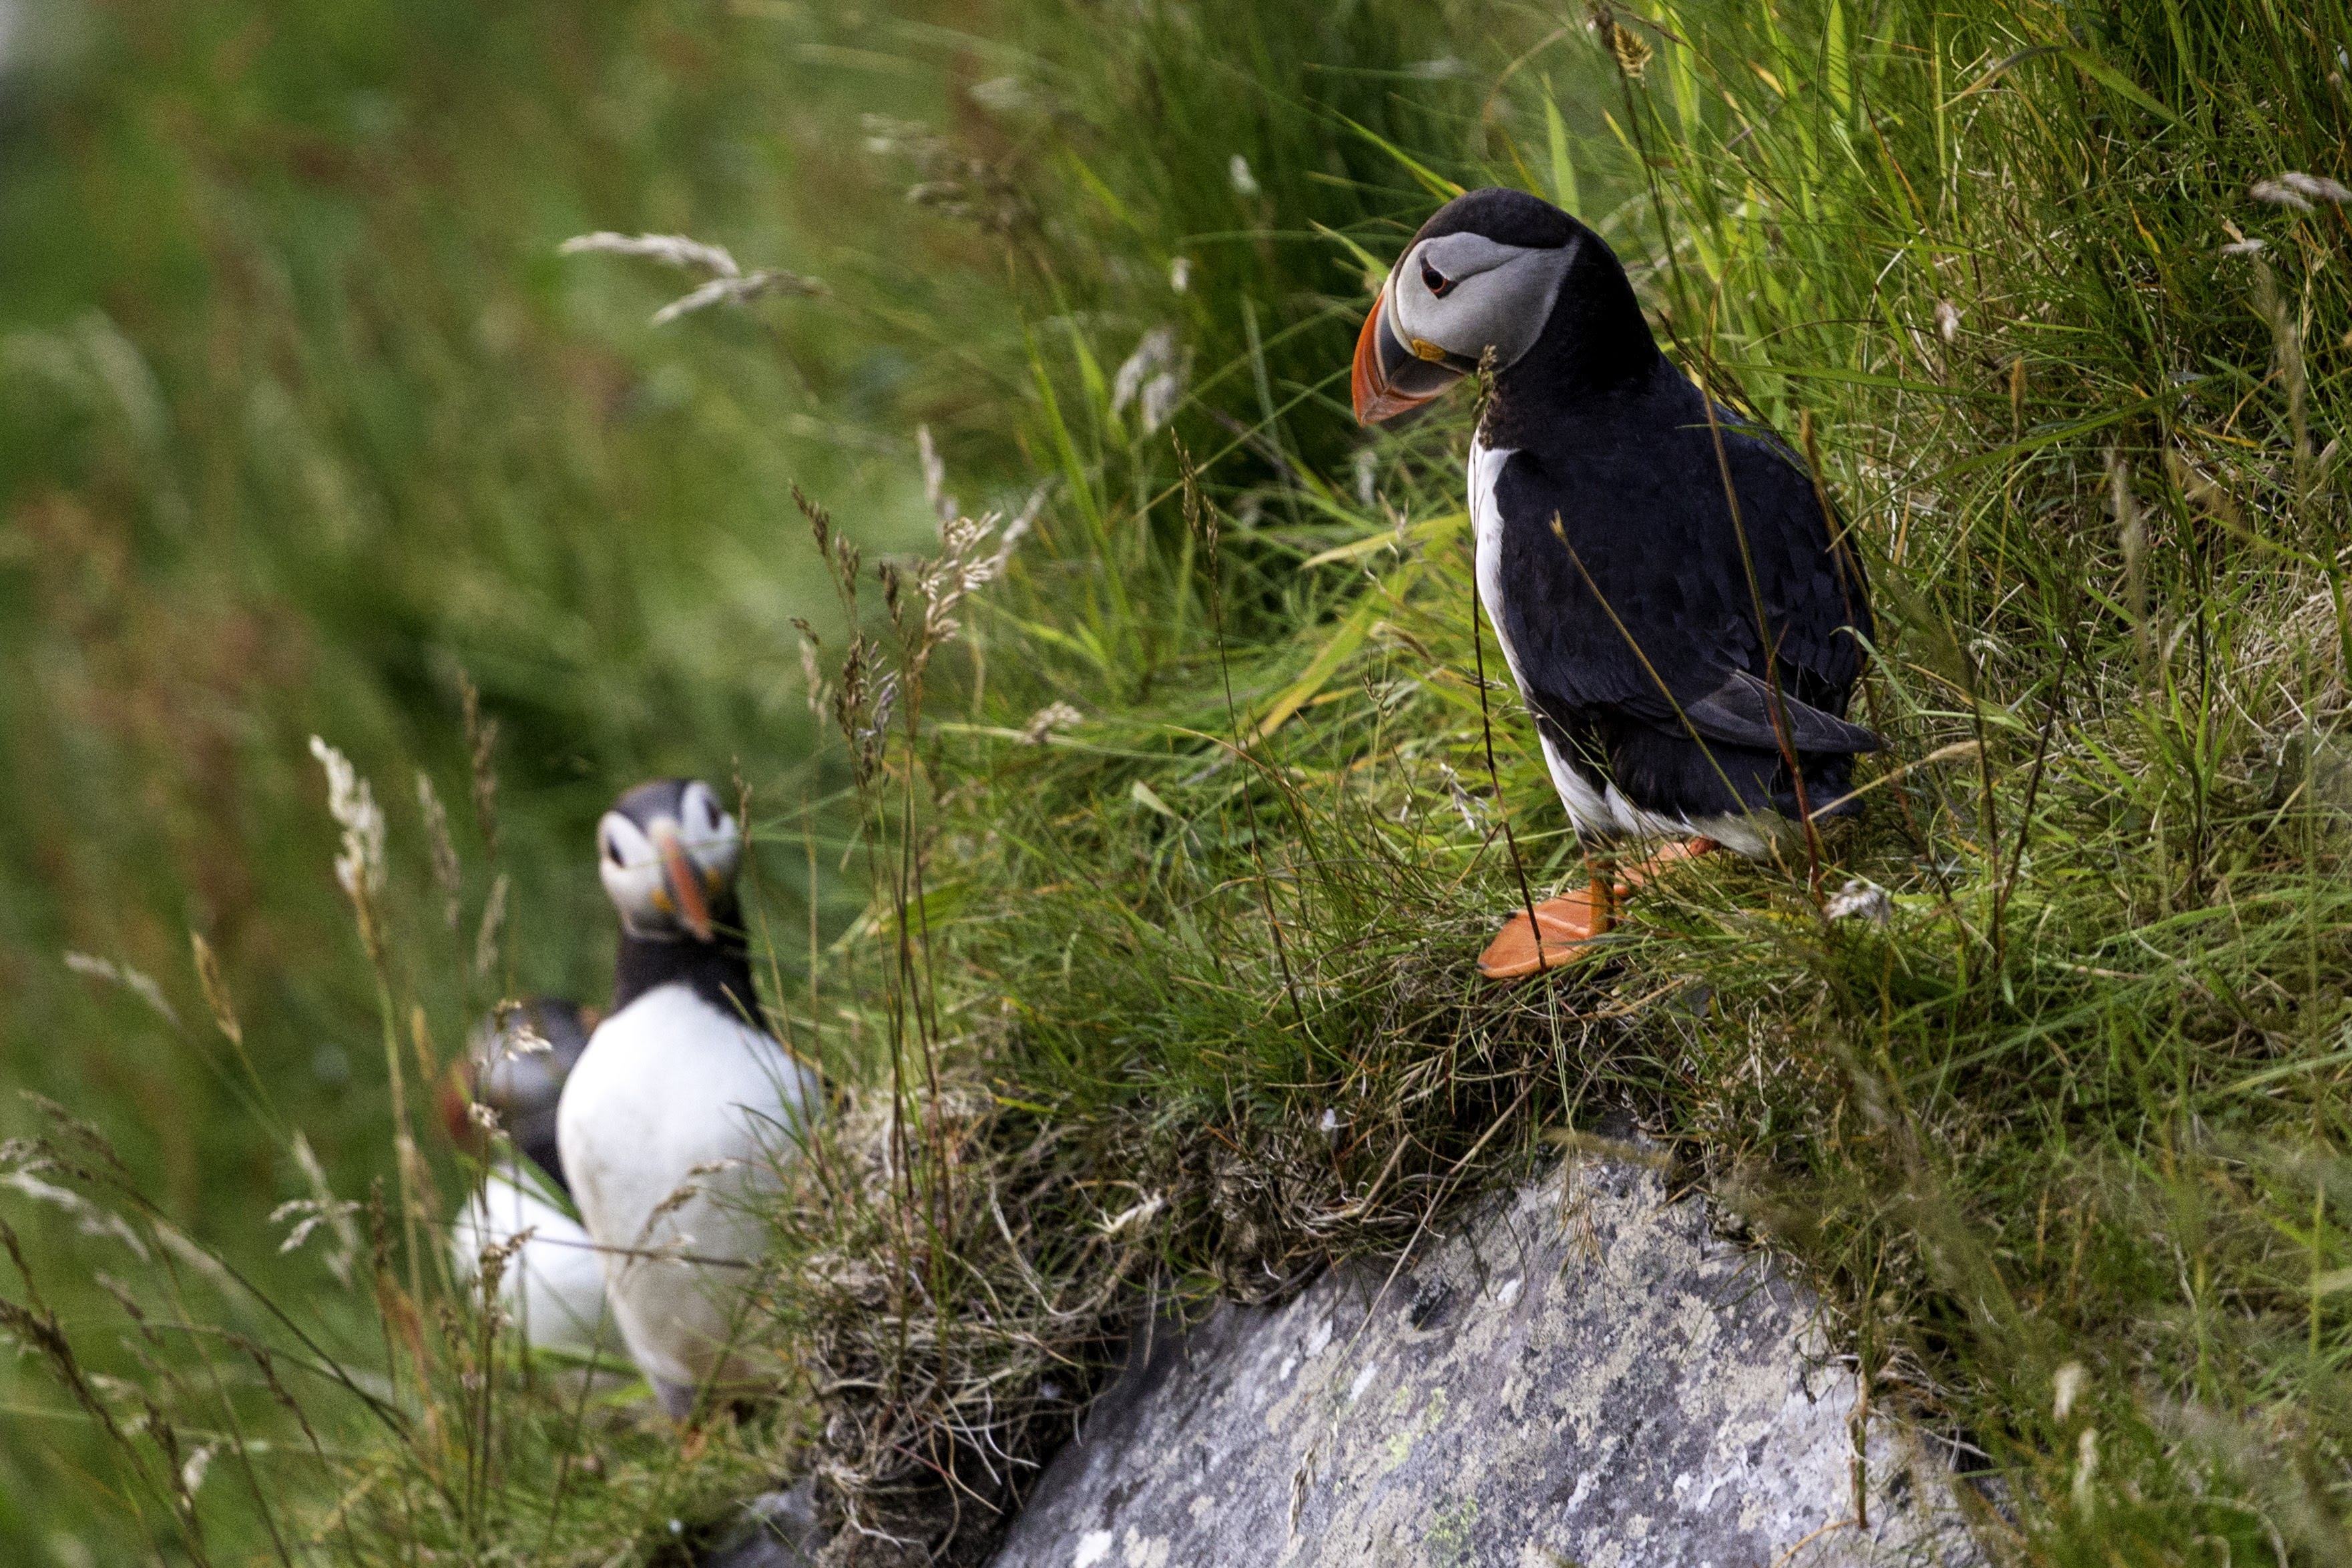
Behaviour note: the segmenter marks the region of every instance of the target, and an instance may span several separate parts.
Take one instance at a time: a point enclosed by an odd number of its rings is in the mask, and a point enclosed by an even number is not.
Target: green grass
[[[1137,20],[1045,3],[856,26],[793,19],[694,57],[744,96],[688,95],[700,115],[783,114],[762,95],[824,83],[801,167],[867,160],[819,228],[736,215],[757,183],[663,196],[702,143],[645,131],[636,199],[518,216],[485,126],[446,125],[535,287],[537,354],[348,355],[360,321],[459,322],[483,252],[332,276],[307,425],[357,474],[400,467],[375,451],[421,455],[374,545],[206,423],[194,371],[272,385],[265,310],[249,357],[155,372],[182,413],[183,494],[251,518],[217,605],[294,606],[370,725],[276,710],[243,746],[275,760],[205,798],[274,800],[223,856],[311,946],[245,951],[234,974],[256,1048],[275,1068],[302,1061],[303,1019],[331,1019],[370,1088],[340,1125],[336,1176],[394,1175],[371,982],[323,928],[329,829],[296,822],[299,733],[349,739],[389,800],[406,745],[464,798],[446,669],[532,740],[510,762],[503,860],[540,923],[517,959],[531,984],[593,972],[600,943],[563,833],[657,758],[745,756],[778,879],[765,902],[784,1028],[828,1064],[844,1120],[797,1175],[755,1330],[793,1391],[773,1413],[686,1447],[551,1370],[483,1368],[482,1341],[429,1287],[416,1339],[367,1348],[358,1299],[326,1310],[342,1354],[394,1379],[407,1432],[395,1441],[307,1390],[337,1450],[324,1467],[268,1460],[262,1490],[329,1560],[642,1560],[769,1475],[815,1462],[866,1523],[970,1551],[1008,1477],[977,1431],[1031,1455],[1099,1367],[1108,1333],[1144,1282],[1192,1301],[1276,1294],[1329,1258],[1393,1249],[1554,1142],[1629,1112],[1759,1240],[1780,1249],[1834,1312],[1874,1402],[1967,1437],[2004,1481],[2013,1517],[1981,1521],[2028,1562],[2333,1562],[2346,1553],[2347,649],[2335,444],[2352,312],[2342,213],[2249,195],[2272,175],[2346,175],[2341,6],[1689,5],[1622,16],[1614,50],[1579,15],[1361,5],[1307,16],[1217,3]],[[1641,902],[1607,963],[1510,990],[1472,977],[1480,938],[1516,901],[1583,869],[1494,658],[1473,651],[1461,457],[1468,398],[1395,432],[1362,434],[1343,405],[1369,259],[1390,257],[1451,181],[1563,196],[1626,258],[1690,372],[1810,445],[1872,569],[1883,624],[1866,714],[1893,744],[1825,862],[1705,863]],[[943,641],[920,630],[903,560],[896,611],[861,577],[863,675],[842,682],[846,746],[801,719],[790,607],[824,601],[788,474],[874,556],[919,536],[908,429],[941,437],[949,488],[1009,508],[1047,485],[1033,533]],[[833,286],[824,306],[786,301],[643,331],[658,280],[611,259],[544,259],[561,232],[593,226],[686,229]],[[549,414],[510,427],[511,450],[586,466],[613,523],[574,527],[557,481],[523,483],[500,424],[462,413],[550,399],[581,423],[602,407],[562,367],[651,355],[641,384],[705,389],[622,436]],[[412,997],[453,1040],[467,1002],[436,953],[420,840],[397,816],[390,1060],[407,1054]],[[150,518],[152,461],[118,430],[63,450],[82,469],[15,484],[12,530],[66,506],[119,512],[132,539]],[[1173,431],[1202,469],[1112,394],[1119,365],[1160,326],[1175,330],[1188,393]],[[152,825],[37,818],[64,854],[168,864]],[[781,454],[765,444],[783,411],[872,432],[887,461]],[[118,668],[183,673],[211,623],[116,632]],[[11,632],[26,666],[94,640],[56,596]],[[808,955],[802,872],[821,842],[847,937]],[[389,1208],[374,1298],[397,1323],[412,1276]],[[215,1479],[198,1512],[268,1552],[257,1512]],[[546,57],[446,23],[486,78]],[[180,921],[147,915],[151,946],[71,939],[165,972]],[[1823,915],[1849,878],[1891,894],[1885,925]],[[184,1535],[153,1438],[148,1529]],[[373,424],[364,389],[449,410]],[[339,230],[289,196],[288,247]],[[199,1364],[156,1352],[177,1398],[203,1396]],[[476,547],[482,517],[510,519],[512,554]],[[47,1236],[37,1275],[99,1244]],[[175,754],[147,765],[185,790],[206,776]],[[83,1343],[124,1332],[92,1306],[72,1324]],[[151,1150],[133,1164],[151,1185],[174,1168]]]
[[[857,267],[915,218],[849,163],[804,154],[860,108],[921,112],[938,97],[929,82],[837,76],[796,63],[805,26],[672,7],[338,6],[331,16],[170,5],[96,16],[90,57],[7,128],[0,153],[0,727],[8,737],[0,798],[0,1138],[38,1125],[16,1089],[35,1089],[101,1123],[168,1216],[290,1300],[341,1301],[312,1258],[278,1259],[269,1210],[307,1189],[285,1138],[302,1128],[344,1193],[385,1167],[389,1119],[372,978],[343,915],[310,734],[323,733],[370,773],[393,826],[410,990],[446,1054],[476,1009],[511,988],[597,995],[608,983],[605,904],[579,872],[594,818],[628,780],[671,770],[753,782],[761,821],[780,824],[845,781],[803,765],[812,734],[787,618],[835,613],[782,492],[793,476],[860,494],[875,546],[921,538],[926,520],[901,398],[926,382],[925,345],[788,306],[681,332],[645,327],[667,279],[552,254],[562,237],[593,227],[688,227],[819,274]],[[103,1453],[37,1375],[0,1362],[0,1560],[124,1559],[146,1531],[121,1535]],[[8,1197],[47,1291],[104,1370],[131,1373],[118,1311],[89,1277],[134,1261],[78,1236],[71,1217]],[[863,902],[855,882],[810,881],[797,831],[757,866],[770,917],[794,929],[814,894],[833,931]],[[413,780],[422,767],[453,808],[466,865],[462,933],[441,931]],[[468,811],[461,670],[500,725],[497,860]],[[189,956],[192,927],[218,949],[264,1092],[209,1026]],[[129,965],[160,983],[177,1022],[62,964],[68,949]],[[502,961],[478,978],[469,964],[495,872],[511,880]],[[802,222],[848,194],[866,198],[856,235]],[[875,310],[896,300],[894,274],[869,291]],[[373,1314],[356,1302],[338,1322],[358,1333]]]

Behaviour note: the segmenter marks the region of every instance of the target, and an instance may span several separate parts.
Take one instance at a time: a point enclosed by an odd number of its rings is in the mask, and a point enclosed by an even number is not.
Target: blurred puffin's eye
[[[1425,259],[1422,266],[1422,279],[1431,294],[1434,297],[1443,298],[1453,287],[1457,280],[1446,277]]]
[[[605,841],[605,852],[608,859],[617,867],[624,864],[623,853],[616,838],[608,835]]]

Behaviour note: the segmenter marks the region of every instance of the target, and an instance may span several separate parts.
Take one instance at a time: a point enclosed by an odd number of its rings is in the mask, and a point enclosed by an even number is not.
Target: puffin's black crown
[[[1484,428],[1489,446],[1526,447],[1556,422],[1565,406],[1598,396],[1611,397],[1655,371],[1663,360],[1622,265],[1608,244],[1591,228],[1553,204],[1521,190],[1494,187],[1469,192],[1447,203],[1428,218],[1412,243],[1466,231],[1507,246],[1530,249],[1576,248],[1540,335],[1531,348],[1500,373]]]
[[[1525,192],[1507,188],[1483,188],[1453,199],[1430,217],[1415,235],[1413,243],[1461,232],[1474,233],[1500,244],[1527,248],[1560,248],[1574,240],[1580,226],[1570,214],[1551,204]]]
[[[618,799],[612,809],[645,829],[659,817],[679,818],[685,792],[696,780],[681,778],[651,780],[630,789]]]

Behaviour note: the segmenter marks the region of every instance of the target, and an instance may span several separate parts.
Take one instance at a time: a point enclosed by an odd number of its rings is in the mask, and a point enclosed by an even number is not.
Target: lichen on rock
[[[1817,1304],[1765,1256],[1719,1238],[1700,1198],[1670,1200],[1658,1173],[1636,1165],[1579,1160],[1476,1212],[1406,1263],[1339,1268],[1280,1308],[1225,1307],[1188,1333],[1160,1324],[1139,1333],[1125,1374],[1053,1464],[994,1558],[996,1568],[1153,1568],[1196,1563],[1527,1568],[1976,1562],[1943,1466],[1911,1431],[1874,1415],[1856,1452],[1860,1386],[1851,1364],[1831,1354]]]

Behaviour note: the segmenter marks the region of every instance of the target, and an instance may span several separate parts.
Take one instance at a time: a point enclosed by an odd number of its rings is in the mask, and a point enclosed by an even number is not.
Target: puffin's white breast
[[[1478,595],[1524,705],[1528,685],[1510,633],[1502,580],[1501,554],[1504,522],[1496,492],[1501,474],[1517,449],[1494,449],[1474,437],[1467,464],[1468,497],[1475,539],[1475,575]],[[1538,740],[1549,771],[1573,826],[1582,832],[1612,832],[1617,824],[1601,792],[1575,768],[1539,728]]]
[[[558,1112],[558,1143],[568,1181],[600,1255],[613,1312],[633,1356],[647,1375],[691,1389],[717,1369],[732,1337],[730,1317],[751,1271],[728,1264],[755,1261],[764,1249],[765,1226],[751,1207],[774,1163],[793,1157],[818,1100],[815,1078],[772,1040],[677,983],[646,992],[601,1024],[566,1083]]]
[[[1508,632],[1501,575],[1501,541],[1504,524],[1496,490],[1503,470],[1516,449],[1493,449],[1474,436],[1467,462],[1468,497],[1475,540],[1475,575],[1478,594],[1515,682],[1524,695],[1527,682]]]

